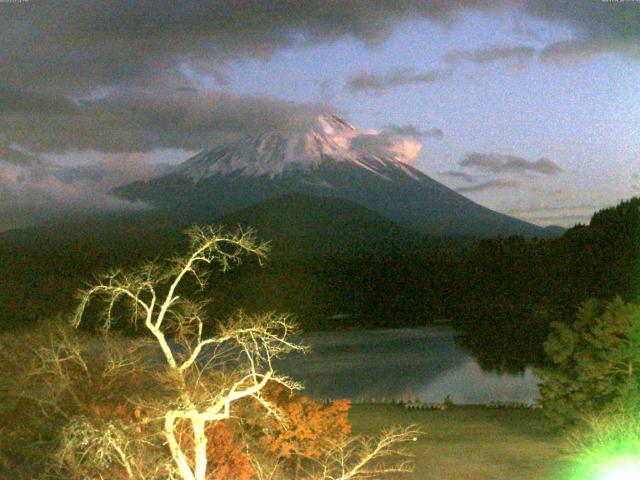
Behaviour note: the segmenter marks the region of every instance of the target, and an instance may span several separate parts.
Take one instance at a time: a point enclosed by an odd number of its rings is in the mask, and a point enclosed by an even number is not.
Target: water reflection
[[[281,361],[278,366],[281,371],[304,382],[308,394],[321,398],[339,398],[388,400],[417,398],[424,402],[440,402],[449,394],[455,403],[471,403],[480,404],[495,401],[533,403],[538,397],[537,379],[528,367],[523,374],[498,374],[483,371],[468,351],[455,343],[455,331],[445,325],[425,328],[329,332],[307,335],[304,341],[311,346],[311,352],[305,355],[295,355]]]

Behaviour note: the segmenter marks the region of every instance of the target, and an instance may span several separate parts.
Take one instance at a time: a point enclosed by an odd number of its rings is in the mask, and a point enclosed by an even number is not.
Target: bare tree
[[[206,283],[207,273],[202,267],[215,263],[219,264],[223,271],[240,262],[243,254],[253,254],[261,261],[266,257],[267,245],[256,242],[252,231],[240,231],[233,235],[225,235],[220,230],[209,227],[194,227],[188,231],[191,242],[191,255],[174,259],[168,266],[149,263],[131,272],[117,270],[101,277],[97,284],[82,292],[80,304],[75,315],[75,324],[79,326],[89,301],[96,296],[104,300],[107,306],[102,317],[103,330],[111,329],[114,311],[122,301],[129,307],[131,322],[142,322],[158,343],[170,374],[180,387],[178,397],[164,409],[164,434],[177,470],[182,480],[204,480],[207,472],[207,437],[205,433],[207,424],[230,418],[233,403],[248,397],[255,399],[270,414],[278,416],[279,412],[262,394],[263,388],[270,382],[277,382],[291,389],[299,389],[299,385],[286,377],[275,373],[271,360],[285,353],[304,348],[290,339],[296,326],[285,316],[272,314],[257,316],[247,316],[241,313],[211,336],[205,336],[205,303],[192,301],[179,295],[179,287],[189,275],[203,289]],[[189,424],[193,436],[194,458],[192,463],[176,437],[176,426],[181,421]],[[206,368],[222,374],[213,390],[203,380],[203,363],[206,356]]]
[[[164,471],[165,477],[187,480],[206,480],[208,466],[207,449],[209,440],[206,431],[208,425],[234,416],[234,406],[242,400],[252,399],[269,414],[286,423],[279,409],[265,396],[264,389],[270,383],[278,383],[291,390],[301,389],[301,385],[275,371],[273,360],[287,353],[306,349],[295,340],[296,326],[288,316],[275,314],[249,315],[240,312],[213,331],[207,326],[207,302],[189,300],[189,287],[203,289],[207,282],[207,267],[216,264],[224,271],[239,263],[245,255],[253,255],[262,263],[269,249],[266,244],[257,242],[252,231],[240,231],[230,235],[211,227],[196,226],[188,230],[191,253],[165,263],[151,262],[129,271],[115,270],[99,277],[96,283],[80,293],[80,302],[74,317],[74,326],[80,325],[92,300],[102,300],[100,326],[106,333],[125,312],[130,323],[144,326],[161,350],[160,361],[166,368],[163,379],[172,394],[146,400],[145,410],[157,412],[171,460]],[[328,480],[346,480],[375,477],[391,472],[408,471],[408,464],[402,461],[381,467],[378,460],[400,452],[393,446],[416,436],[417,431],[412,428],[387,431],[377,443],[356,439],[327,451],[323,464],[307,476]],[[82,450],[82,458],[93,458],[94,462],[114,462],[125,469],[129,478],[144,478],[137,468],[131,442],[111,423],[97,430],[81,421],[70,423],[66,431],[68,447]],[[127,360],[117,356],[110,364],[115,369],[128,370]],[[82,356],[74,354],[74,362]],[[189,441],[181,441],[186,434]]]

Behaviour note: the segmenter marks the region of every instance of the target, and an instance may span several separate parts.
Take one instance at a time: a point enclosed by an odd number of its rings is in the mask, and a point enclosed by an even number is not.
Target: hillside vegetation
[[[438,239],[425,237],[402,228],[359,206],[341,200],[298,195],[295,208],[287,198],[273,200],[263,208],[254,207],[223,218],[206,218],[207,223],[252,224],[261,238],[272,242],[274,257],[264,268],[250,263],[241,270],[215,280],[218,287],[211,295],[217,312],[223,316],[240,306],[250,312],[273,310],[293,312],[306,330],[319,329],[422,325],[434,319],[452,318],[463,333],[461,340],[479,355],[483,367],[519,369],[527,362],[543,360],[542,344],[553,320],[572,322],[580,303],[590,298],[609,299],[616,295],[631,301],[638,295],[640,234],[639,198],[596,213],[589,225],[578,225],[557,238],[543,240],[515,237],[476,241],[468,238]],[[144,259],[155,258],[184,247],[181,232],[196,219],[188,216],[177,218],[151,212],[125,216],[76,219],[1,234],[0,239],[0,268],[4,287],[0,295],[0,322],[3,328],[14,328],[73,308],[73,293],[96,272],[117,265],[136,265]]]

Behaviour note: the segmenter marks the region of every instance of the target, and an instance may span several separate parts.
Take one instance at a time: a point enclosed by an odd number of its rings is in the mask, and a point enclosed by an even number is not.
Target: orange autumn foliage
[[[250,480],[255,477],[255,473],[248,456],[242,443],[238,442],[234,433],[225,423],[219,423],[214,425],[207,430],[208,441],[207,454],[209,461],[209,470],[212,472],[207,476],[207,480],[223,480],[227,479]]]
[[[270,385],[265,393],[266,398],[279,409],[285,422],[281,423],[272,416],[256,415],[255,407],[250,401],[244,404],[245,411],[239,416],[247,421],[241,422],[232,419],[210,425],[206,430],[208,467],[206,480],[254,480],[257,476],[247,453],[248,446],[254,455],[279,458],[285,468],[294,468],[304,458],[318,459],[330,448],[351,434],[351,426],[348,419],[350,404],[349,400],[340,400],[324,405],[305,396],[293,394],[281,385]],[[179,428],[176,436],[183,450],[193,456],[193,440],[191,428],[185,422]]]
[[[282,412],[287,421],[283,426],[274,420],[270,420],[267,430],[269,434],[265,435],[262,440],[267,444],[267,449],[281,458],[291,459],[294,455],[311,458],[319,458],[331,446],[347,437],[351,432],[351,426],[348,419],[348,413],[351,405],[349,400],[337,400],[325,405],[315,401],[306,396],[293,394],[279,385],[271,388],[267,396]]]

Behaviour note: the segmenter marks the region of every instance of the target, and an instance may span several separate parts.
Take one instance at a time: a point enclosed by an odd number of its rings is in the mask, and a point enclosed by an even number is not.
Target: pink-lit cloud
[[[388,155],[408,165],[415,166],[423,147],[421,142],[411,137],[397,135],[374,131],[363,132],[351,139],[350,146],[353,150],[367,152],[380,155]]]
[[[143,154],[125,154],[123,155],[106,155],[98,163],[71,167],[45,161],[29,164],[10,163],[0,159],[0,230],[8,225],[21,225],[49,219],[61,215],[134,210],[146,208],[143,203],[126,201],[109,194],[111,188],[136,180],[146,179],[164,173],[169,168],[164,165],[153,165],[146,162]]]

